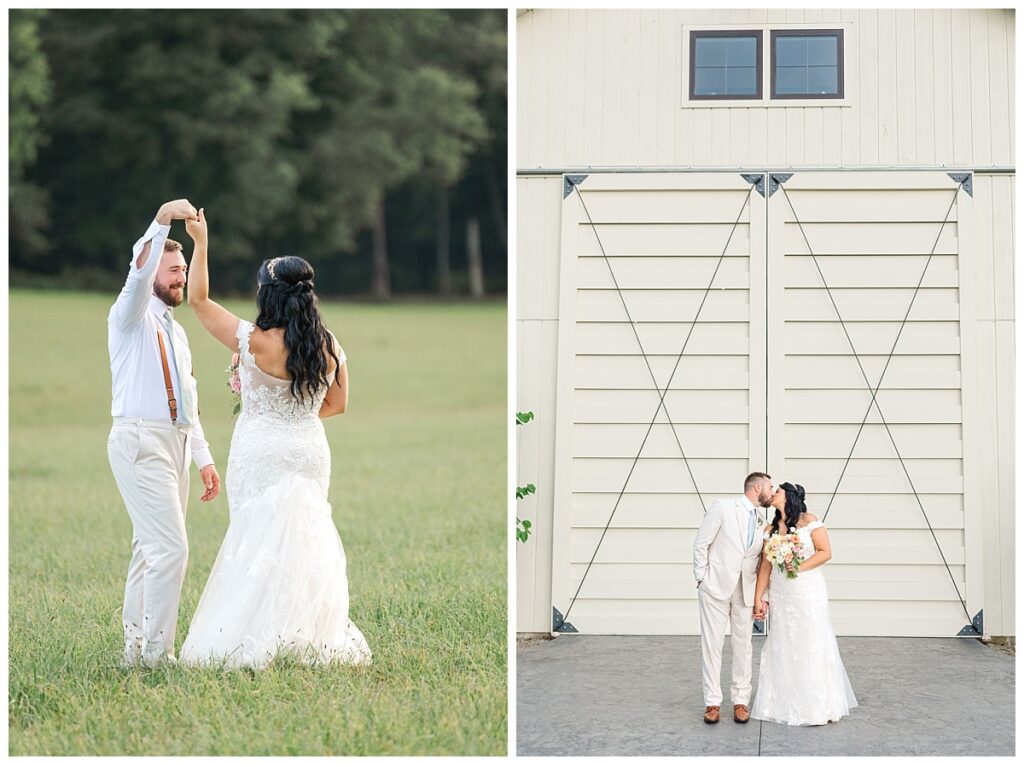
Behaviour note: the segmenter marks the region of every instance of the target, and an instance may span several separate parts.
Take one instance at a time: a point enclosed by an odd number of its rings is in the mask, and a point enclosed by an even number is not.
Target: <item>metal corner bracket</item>
[[[983,608],[975,615],[970,624],[963,627],[957,634],[957,636],[980,637],[984,635],[983,624]]]
[[[770,176],[769,192],[768,196],[771,196],[778,190],[779,186],[789,180],[793,175],[792,173],[788,174],[772,173]]]
[[[957,183],[962,184],[964,189],[969,196],[973,197],[973,184],[972,186],[973,177],[973,173],[947,173],[947,175]]]
[[[755,174],[741,174],[742,178],[749,183],[754,184],[757,192],[763,197],[765,197],[765,189],[764,174],[759,173]]]
[[[588,176],[584,174],[567,174],[563,176],[563,199],[567,197],[571,194],[574,187],[583,182]]]
[[[552,607],[553,614],[552,619],[552,632],[563,633],[578,633],[578,630],[570,623],[566,622],[563,616],[556,607]]]

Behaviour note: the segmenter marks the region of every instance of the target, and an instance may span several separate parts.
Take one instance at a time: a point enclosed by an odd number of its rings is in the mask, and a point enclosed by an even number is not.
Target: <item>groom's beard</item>
[[[177,289],[165,288],[158,284],[154,284],[154,294],[166,304],[171,307],[177,307],[181,305],[184,299],[184,286]]]

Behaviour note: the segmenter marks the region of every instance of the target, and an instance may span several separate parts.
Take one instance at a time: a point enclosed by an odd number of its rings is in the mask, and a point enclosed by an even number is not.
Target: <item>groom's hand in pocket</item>
[[[205,502],[213,499],[219,494],[220,482],[220,478],[215,466],[211,463],[200,470],[200,474],[205,488],[205,492],[200,499]]]

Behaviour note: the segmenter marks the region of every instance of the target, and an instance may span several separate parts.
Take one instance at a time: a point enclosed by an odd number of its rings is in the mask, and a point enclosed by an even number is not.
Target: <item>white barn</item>
[[[809,508],[828,525],[834,554],[825,570],[836,634],[895,636],[1014,636],[1014,14],[1013,10],[690,10],[535,10],[518,12],[517,173],[517,408],[537,417],[518,429],[517,482],[538,487],[516,507],[535,532],[517,548],[516,628],[522,634],[559,630],[611,634],[698,634],[691,547],[704,508],[713,498],[741,493],[743,476],[756,469],[807,487]]]

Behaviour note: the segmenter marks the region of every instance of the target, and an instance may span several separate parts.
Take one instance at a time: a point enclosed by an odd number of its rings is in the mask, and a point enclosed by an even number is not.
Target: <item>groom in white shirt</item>
[[[704,722],[718,723],[723,695],[720,682],[722,652],[727,624],[731,627],[732,671],[731,699],[734,707],[734,720],[739,723],[748,723],[752,670],[753,606],[757,571],[763,546],[761,534],[762,520],[756,507],[769,507],[774,493],[769,474],[754,472],[745,479],[743,496],[717,500],[707,509],[696,535],[693,548],[694,577],[697,581],[701,634],[703,691],[705,707]]]
[[[132,553],[126,584],[123,611],[125,667],[139,662],[151,667],[164,660],[173,662],[177,615],[188,552],[185,522],[190,460],[195,462],[206,490],[200,499],[208,502],[219,494],[220,479],[198,418],[197,393],[189,347],[183,328],[173,320],[173,309],[183,302],[187,268],[180,244],[167,238],[172,220],[198,220],[197,211],[186,199],[164,203],[144,235],[135,243],[128,277],[108,316],[108,346],[112,378],[112,428],[108,441],[108,460],[133,526]]]

